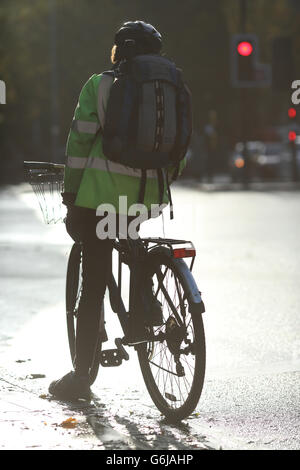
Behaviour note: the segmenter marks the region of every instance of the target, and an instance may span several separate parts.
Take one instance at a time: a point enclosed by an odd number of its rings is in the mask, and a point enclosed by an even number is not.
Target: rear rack
[[[150,237],[146,238],[141,238],[142,242],[146,245],[146,249],[152,249],[158,246],[167,246],[170,250],[174,258],[183,258],[192,257],[191,265],[190,266],[190,270],[192,270],[194,262],[196,255],[196,250],[194,245],[191,241],[171,239],[169,238],[163,238],[159,237],[157,238]],[[184,246],[180,248],[174,248],[173,245],[188,245],[189,243],[189,247]],[[149,244],[153,244],[153,246],[149,247]]]

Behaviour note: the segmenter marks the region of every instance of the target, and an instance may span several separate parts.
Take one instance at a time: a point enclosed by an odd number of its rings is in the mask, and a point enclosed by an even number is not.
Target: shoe
[[[59,399],[66,400],[76,400],[81,398],[87,400],[91,400],[92,394],[89,383],[89,375],[80,375],[73,371],[71,371],[60,379],[51,383],[49,387],[49,393]]]

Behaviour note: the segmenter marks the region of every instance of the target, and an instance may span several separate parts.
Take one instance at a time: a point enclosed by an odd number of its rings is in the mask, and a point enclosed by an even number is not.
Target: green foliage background
[[[80,89],[90,75],[110,68],[110,53],[115,32],[123,21],[139,19],[152,23],[162,33],[164,40],[164,53],[183,69],[185,78],[193,94],[195,130],[201,134],[210,109],[217,109],[220,133],[224,143],[224,160],[227,151],[240,136],[240,90],[232,89],[229,78],[229,47],[231,34],[240,32],[239,0],[7,0],[0,0],[0,79],[5,80],[7,92],[7,104],[0,107],[0,167],[2,179],[11,179],[18,176],[24,159],[52,160],[51,139],[53,112],[57,117],[58,146],[56,161],[63,160],[65,143]],[[272,38],[282,35],[292,35],[296,67],[295,78],[300,78],[300,27],[299,10],[292,8],[290,0],[248,0],[247,31],[257,33],[260,43],[260,63],[270,63]],[[290,90],[276,92],[269,88],[250,90],[247,111],[249,138],[257,138],[260,131],[266,127],[285,123],[287,109],[290,105]],[[56,54],[57,67],[53,66],[53,50]],[[56,92],[53,100],[53,85]]]

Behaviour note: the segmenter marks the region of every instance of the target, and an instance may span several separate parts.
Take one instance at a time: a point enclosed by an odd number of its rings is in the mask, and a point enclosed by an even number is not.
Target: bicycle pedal
[[[107,349],[109,350],[105,350],[101,351],[100,356],[100,361],[99,361],[102,367],[115,367],[121,365],[122,363],[123,358],[121,353],[120,353],[119,349]]]
[[[127,360],[125,361],[129,360],[129,355],[125,349],[122,343],[122,339],[120,338],[116,338],[115,341],[115,343],[119,352],[120,356],[121,354],[122,359]]]

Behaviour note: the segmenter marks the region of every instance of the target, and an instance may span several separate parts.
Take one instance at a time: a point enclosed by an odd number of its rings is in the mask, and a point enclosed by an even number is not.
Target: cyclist
[[[118,214],[118,201],[120,195],[127,195],[128,206],[138,202],[140,178],[135,169],[108,161],[102,150],[102,139],[100,131],[104,124],[106,107],[113,79],[110,74],[93,74],[82,88],[67,142],[63,202],[67,207],[66,228],[73,240],[82,242],[82,290],[78,311],[76,333],[76,363],[75,370],[70,372],[60,379],[51,383],[48,391],[58,398],[75,399],[82,397],[89,399],[91,395],[89,380],[89,369],[93,359],[99,331],[100,313],[105,291],[111,272],[111,263],[113,242],[110,238],[98,239],[95,228],[100,218],[96,216],[96,208],[102,203],[113,204]],[[162,43],[161,35],[154,27],[142,21],[125,22],[116,34],[111,56],[114,69],[125,57],[125,41],[134,40],[134,55],[145,54],[160,54]],[[154,178],[147,178],[144,201],[147,208],[160,202],[159,188]],[[162,324],[162,305],[156,300],[149,285],[148,305],[151,312],[152,326]],[[163,201],[168,203],[168,191],[164,186]],[[106,332],[102,329],[102,340],[106,340]]]

